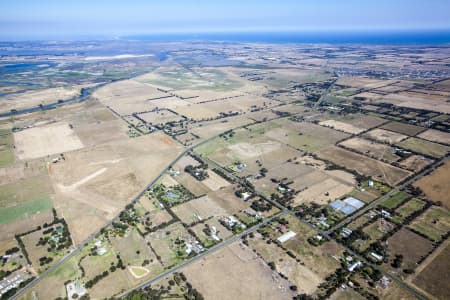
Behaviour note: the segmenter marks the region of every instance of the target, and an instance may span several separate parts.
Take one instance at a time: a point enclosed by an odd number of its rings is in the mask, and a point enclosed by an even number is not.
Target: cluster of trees
[[[249,206],[254,210],[260,212],[270,211],[272,208],[272,204],[268,202],[261,199],[259,199],[254,201],[253,201],[251,205]]]
[[[192,286],[187,280],[183,273],[174,273],[173,278],[168,281],[168,286],[166,287],[162,286],[158,288],[154,288],[149,286],[137,291],[134,291],[123,299],[127,300],[147,300],[164,299],[169,297],[180,296],[187,300],[203,300],[204,298],[200,292],[194,288]],[[172,287],[178,285],[183,293],[183,295],[174,295],[171,291]]]
[[[43,265],[51,263],[53,260],[53,258],[51,257],[44,256],[39,258],[39,262],[40,266],[44,266]]]
[[[108,271],[104,271],[104,272],[98,275],[97,275],[92,279],[86,282],[85,287],[87,288],[91,288],[102,279],[108,276],[109,274],[109,272]]]
[[[195,178],[199,181],[202,181],[209,177],[209,175],[207,172],[207,167],[209,167],[205,164],[202,164],[202,165],[195,167],[191,165],[186,166],[184,170],[185,172],[189,174]]]

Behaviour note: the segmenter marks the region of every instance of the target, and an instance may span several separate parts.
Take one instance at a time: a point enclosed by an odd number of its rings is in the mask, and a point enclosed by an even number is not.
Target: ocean
[[[394,44],[397,45],[405,44],[409,45],[414,44],[450,44],[450,30],[422,30],[420,31],[388,31],[352,32],[348,31],[342,32],[252,32],[205,33],[154,34],[148,35],[135,35],[120,37],[126,40],[135,40],[161,42],[188,41],[206,41],[229,42],[269,43],[328,44],[361,44],[384,45]]]

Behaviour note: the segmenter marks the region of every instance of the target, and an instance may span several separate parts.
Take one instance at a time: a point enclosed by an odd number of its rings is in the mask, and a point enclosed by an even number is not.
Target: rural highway
[[[350,223],[354,220],[368,211],[372,209],[387,199],[407,186],[425,176],[429,173],[433,171],[442,163],[444,163],[450,159],[450,155],[435,162],[427,167],[423,170],[406,181],[398,186],[394,188],[383,196],[372,202],[368,205],[356,212],[356,213],[345,219],[326,232],[328,235],[335,231]]]
[[[261,227],[269,223],[275,219],[283,216],[290,213],[287,211],[283,211],[271,217],[266,219],[262,222],[257,224],[241,233],[237,234],[199,254],[191,259],[155,277],[148,280],[128,291],[117,297],[121,298],[125,297],[135,290],[141,289],[153,284],[178,271],[189,265],[194,263],[219,250],[239,240],[243,237],[255,231]]]
[[[281,212],[271,217],[239,234],[232,237],[216,245],[188,261],[169,270],[145,282],[123,294],[122,297],[137,289],[145,287],[162,279],[171,274],[180,270],[185,267],[226,246],[227,246],[270,222],[274,219],[289,214],[295,215],[294,213],[278,203],[270,200],[258,193],[256,194],[279,208]],[[401,189],[414,181],[419,179],[435,169],[441,163],[447,161],[450,157],[447,157],[432,164],[422,171],[391,191],[335,226],[330,231],[322,231],[308,223],[301,221],[319,233],[331,240],[330,234],[336,230],[344,226],[374,207]],[[17,299],[24,295],[29,290],[38,284],[41,280],[79,252],[91,241],[99,236],[100,231],[90,236],[67,254],[51,267],[39,275],[22,289],[17,292],[11,299]],[[198,144],[187,147],[147,185],[133,198],[130,204],[136,203],[148,189],[152,187],[174,164],[196,147],[200,146],[220,136],[221,133],[204,140]],[[400,284],[412,292],[420,299],[425,299],[425,297],[400,279],[396,278],[389,274],[385,274],[395,280]],[[214,161],[208,160],[208,164],[209,162],[229,174],[225,169]],[[258,122],[246,124],[230,129],[231,130],[236,130],[253,124]],[[120,216],[118,215],[103,227],[108,227]],[[231,175],[231,177],[242,183],[244,179]],[[367,261],[355,253],[354,255],[365,261]],[[353,253],[350,249],[346,249],[350,252]]]
[[[33,287],[37,285],[41,280],[60,266],[65,262],[80,252],[82,248],[86,246],[89,242],[98,237],[102,233],[98,232],[93,234],[87,238],[84,242],[80,243],[77,247],[71,249],[70,252],[63,257],[56,263],[43,272],[34,279],[23,288],[18,291],[11,299],[18,299],[22,296],[29,290]],[[135,196],[129,204],[135,204],[142,197],[144,193],[156,183],[173,165],[185,155],[191,151],[196,147],[200,146],[220,136],[224,132],[221,132],[194,145],[187,147],[166,167],[147,185]],[[258,123],[256,122],[250,122],[250,123],[238,126],[229,130],[235,130],[251,125]],[[118,220],[120,213],[119,214],[106,224],[105,224],[104,228],[112,225],[114,221]],[[284,116],[279,118],[285,118]]]

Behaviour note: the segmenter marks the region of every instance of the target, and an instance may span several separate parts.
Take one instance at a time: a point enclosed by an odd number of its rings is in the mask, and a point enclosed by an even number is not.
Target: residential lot
[[[410,172],[384,163],[337,147],[330,147],[318,153],[318,155],[322,159],[330,161],[337,165],[351,169],[363,175],[370,176],[375,179],[391,185],[395,185],[403,180],[411,174]]]
[[[203,296],[207,299],[219,298],[224,299],[252,299],[260,297],[263,294],[265,298],[274,299],[291,299],[293,295],[289,288],[289,283],[269,268],[269,266],[246,246],[237,242],[211,255],[188,267],[183,271],[194,287],[200,291]],[[251,280],[258,277],[257,281]]]

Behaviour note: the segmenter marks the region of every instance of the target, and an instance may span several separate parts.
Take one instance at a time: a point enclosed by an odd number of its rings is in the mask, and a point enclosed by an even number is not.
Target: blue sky
[[[213,0],[207,1],[157,0],[76,0],[72,1],[58,0],[0,0],[0,37],[88,36],[116,36],[134,34],[197,32],[214,32],[223,31],[227,32],[272,31],[290,31],[389,30],[450,29],[450,0],[376,0],[371,1],[359,0],[246,0]]]

